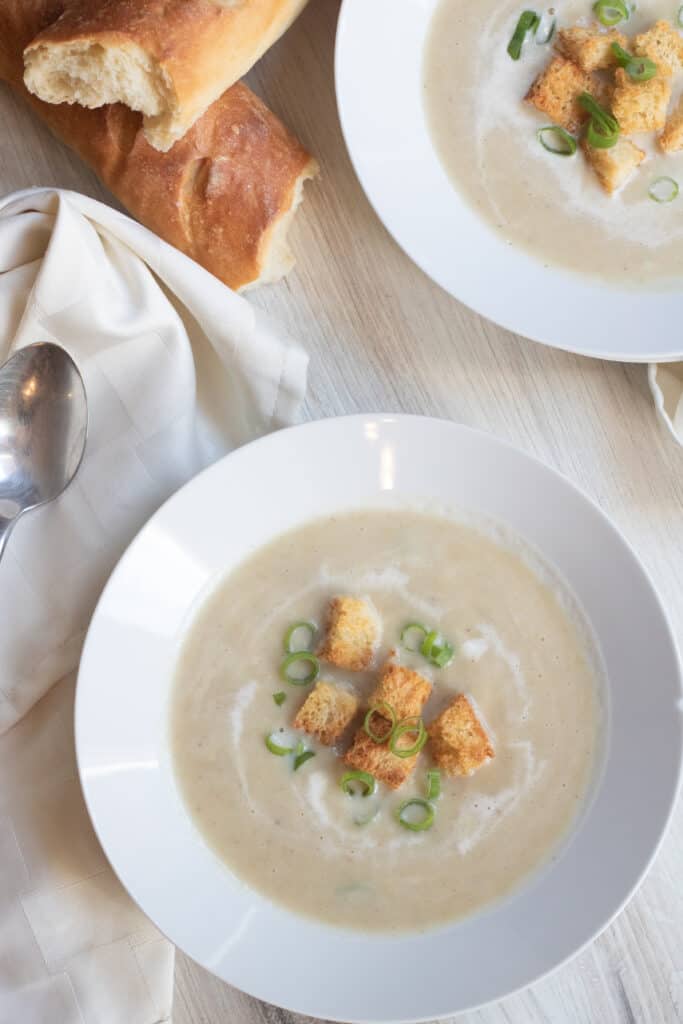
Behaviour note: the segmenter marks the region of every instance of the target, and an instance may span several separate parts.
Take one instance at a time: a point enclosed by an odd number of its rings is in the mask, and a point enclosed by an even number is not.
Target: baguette
[[[62,0],[0,0],[0,76],[25,98],[53,132],[84,159],[125,207],[146,226],[201,264],[231,288],[243,289],[278,279],[294,265],[286,240],[287,230],[300,201],[304,181],[317,173],[317,163],[267,108],[242,82],[227,91],[166,155],[151,147],[142,133],[141,115],[118,103],[94,111],[78,106],[46,104],[27,93],[23,83],[22,51],[27,42],[65,7]]]
[[[25,47],[25,85],[38,97],[50,103],[77,103],[90,109],[118,101],[143,114],[143,128],[148,141],[156,148],[166,152],[224,91],[240,79],[289,26],[302,9],[307,0],[73,0],[61,16]]]

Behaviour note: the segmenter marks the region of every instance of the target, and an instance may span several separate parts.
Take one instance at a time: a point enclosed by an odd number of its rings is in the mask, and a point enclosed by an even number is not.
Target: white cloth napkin
[[[170,1017],[173,949],[133,905],[111,871],[91,829],[77,780],[72,733],[73,678],[61,679],[75,668],[92,609],[111,568],[131,537],[159,504],[191,475],[233,447],[293,420],[305,390],[307,357],[299,347],[279,335],[254,308],[189,259],[122,214],[79,194],[35,188],[0,199],[0,362],[15,348],[37,340],[54,340],[70,351],[83,375],[89,401],[89,434],[84,462],[74,483],[56,503],[27,515],[15,528],[0,564],[0,794],[0,1024],[155,1024]]]

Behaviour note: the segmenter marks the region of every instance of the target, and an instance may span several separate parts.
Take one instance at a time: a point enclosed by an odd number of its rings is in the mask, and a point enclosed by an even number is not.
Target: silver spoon
[[[87,432],[87,400],[82,378],[74,362],[65,350],[56,344],[46,342],[29,345],[18,350],[0,367],[0,558],[10,531],[23,513],[53,500],[63,492],[77,472],[84,452]]]

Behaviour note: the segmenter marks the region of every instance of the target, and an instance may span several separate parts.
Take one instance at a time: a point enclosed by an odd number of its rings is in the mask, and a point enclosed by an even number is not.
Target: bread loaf
[[[29,43],[25,52],[25,85],[38,97],[50,103],[74,103],[93,108],[118,101],[142,113],[145,136],[154,147],[166,152],[226,89],[233,85],[285,31],[304,6],[307,0],[74,0],[55,22]]]
[[[22,94],[50,128],[85,160],[136,218],[233,288],[240,289],[280,278],[294,263],[286,242],[287,228],[301,199],[303,182],[317,172],[317,164],[295,138],[247,87],[239,83],[225,93],[167,154],[150,147],[142,132],[141,115],[120,104],[89,110],[79,106],[46,104],[27,93],[23,83],[22,48],[64,8],[64,0],[0,0],[0,75]]]

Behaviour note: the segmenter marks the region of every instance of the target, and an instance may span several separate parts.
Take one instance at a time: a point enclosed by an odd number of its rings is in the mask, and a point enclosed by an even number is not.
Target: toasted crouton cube
[[[612,101],[612,113],[618,121],[622,135],[651,131],[664,128],[667,108],[671,94],[671,79],[659,75],[645,82],[636,82],[631,79],[623,68],[618,68],[615,74],[615,86]]]
[[[556,56],[536,78],[525,97],[526,101],[548,116],[552,122],[564,128],[569,132],[575,133],[587,115],[578,102],[578,97],[582,92],[591,90],[591,78],[572,62],[561,56]]]
[[[336,742],[350,723],[358,710],[359,702],[352,692],[325,681],[319,681],[303,703],[294,720],[294,728],[302,730],[314,736],[324,745],[331,745]]]
[[[682,96],[677,105],[667,119],[664,129],[659,139],[660,147],[666,152],[674,152],[683,149],[683,98]]]
[[[388,743],[375,743],[362,727],[355,734],[354,742],[344,757],[345,764],[351,768],[367,772],[392,789],[398,789],[408,778],[414,769],[419,757],[419,753],[403,758],[396,756],[390,749]],[[415,742],[415,735],[407,735],[405,744],[407,748]],[[374,727],[379,735],[383,731],[376,717]],[[386,721],[387,730],[390,731],[390,722]]]
[[[559,31],[555,47],[561,54],[576,64],[579,68],[588,73],[601,69],[608,69],[616,66],[616,58],[611,45],[616,43],[626,50],[628,43],[627,37],[615,29],[603,33],[595,26],[588,28],[577,26]]]
[[[645,158],[646,154],[628,139],[620,137],[614,146],[607,149],[593,148],[584,141],[582,145],[584,152],[589,163],[595,172],[603,189],[610,194],[622,187],[638,166]]]
[[[448,706],[428,727],[432,755],[439,768],[447,775],[454,776],[470,775],[496,755],[486,733],[467,698],[460,693]]]
[[[683,65],[683,39],[668,21],[659,20],[648,31],[640,34],[635,37],[632,44],[632,50],[636,55],[648,57],[657,64],[660,75],[665,76],[679,71]]]
[[[318,653],[319,657],[333,665],[353,671],[360,671],[368,668],[372,661],[376,645],[379,639],[379,622],[375,610],[367,600],[349,596],[342,596],[331,599],[328,608],[325,639]]]
[[[397,722],[405,718],[419,716],[431,693],[432,687],[431,682],[413,670],[388,661],[383,668],[379,681],[369,700],[370,707],[384,702],[390,705],[394,710]]]

